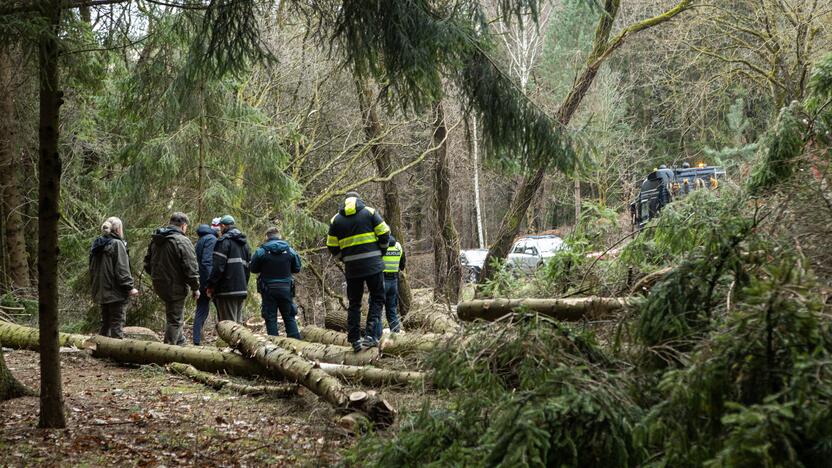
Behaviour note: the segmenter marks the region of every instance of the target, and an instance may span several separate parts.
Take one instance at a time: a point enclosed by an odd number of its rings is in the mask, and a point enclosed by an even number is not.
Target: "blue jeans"
[[[400,329],[400,322],[397,311],[398,299],[398,276],[390,278],[385,276],[384,281],[385,302],[384,303],[387,321],[391,332],[399,333]],[[383,325],[381,320],[377,321],[376,336],[380,337],[382,335]]]
[[[211,299],[207,295],[204,290],[200,289],[200,296],[196,304],[196,309],[193,327],[193,341],[194,345],[199,345],[201,342],[202,333],[204,325],[209,315]]]
[[[348,338],[349,343],[356,343],[361,337],[361,305],[363,301],[364,288],[365,282],[370,296],[369,308],[365,331],[366,335],[379,340],[381,336],[381,313],[385,299],[384,291],[385,287],[383,273],[379,273],[365,277],[347,279],[348,314],[347,318]]]
[[[265,321],[268,335],[276,336],[280,333],[277,318],[278,309],[280,313],[286,328],[286,335],[291,338],[301,339],[301,335],[299,331],[295,317],[296,311],[292,298],[290,283],[274,283],[269,285],[261,292],[262,302],[261,315]]]

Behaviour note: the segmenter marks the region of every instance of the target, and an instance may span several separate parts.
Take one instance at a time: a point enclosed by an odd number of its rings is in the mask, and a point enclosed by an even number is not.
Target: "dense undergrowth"
[[[439,387],[451,389],[443,396],[426,402],[420,412],[403,416],[398,434],[368,435],[346,455],[347,464],[387,466],[824,466],[832,456],[832,329],[828,297],[830,277],[816,275],[829,247],[800,229],[811,224],[783,224],[800,212],[825,217],[827,169],[830,163],[829,124],[832,120],[832,55],[813,75],[809,100],[786,107],[763,142],[750,178],[716,192],[702,190],[669,206],[612,261],[597,262],[586,256],[605,235],[578,229],[566,240],[571,246],[535,277],[527,280],[502,272],[483,289],[489,295],[515,294],[551,296],[629,290],[632,278],[667,269],[636,307],[619,320],[615,340],[597,340],[587,328],[569,326],[528,314],[519,314],[510,322],[477,324],[446,347],[435,351],[429,362]],[[800,175],[805,166],[813,168],[810,178]]]

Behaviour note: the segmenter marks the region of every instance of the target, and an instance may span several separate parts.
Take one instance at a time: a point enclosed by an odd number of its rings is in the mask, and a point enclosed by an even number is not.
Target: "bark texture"
[[[302,328],[302,335],[305,340],[317,343],[342,346],[350,346],[346,334],[334,330],[330,330],[312,325],[308,325],[303,327]]]
[[[241,384],[222,378],[210,373],[201,371],[190,365],[181,363],[171,363],[167,367],[171,372],[182,375],[216,390],[227,390],[244,395],[255,396],[268,396],[276,398],[287,398],[295,396],[299,394],[299,386],[294,384],[278,385],[251,385]]]
[[[243,326],[231,321],[223,321],[217,324],[217,329],[219,336],[233,347],[238,349],[245,355],[250,357],[274,374],[279,375],[299,383],[332,405],[341,408],[346,407],[348,400],[348,394],[337,379],[331,377],[316,367],[310,362],[291,352],[271,343],[263,337],[252,333]]]
[[[460,329],[460,325],[445,311],[432,308],[427,308],[423,307],[412,310],[408,316],[402,320],[403,327],[408,330],[417,329],[422,329],[434,333],[455,333]],[[325,328],[337,331],[346,331],[347,317],[347,311],[340,309],[335,309],[331,310],[327,310],[325,317]],[[383,316],[383,327],[388,329],[388,323]],[[304,336],[308,340],[313,340],[308,336]]]
[[[343,364],[361,366],[371,364],[379,360],[379,353],[378,349],[374,348],[355,353],[351,347],[328,344],[323,344],[277,336],[269,336],[268,340],[284,349],[288,350],[308,360],[339,364]]]
[[[430,352],[448,340],[451,335],[430,333],[432,334],[388,334],[383,336],[380,346],[382,355],[403,356],[415,355]]]
[[[435,117],[433,139],[435,161],[434,168],[434,209],[436,220],[433,238],[434,254],[434,296],[437,300],[441,298],[451,304],[456,304],[459,298],[462,276],[462,271],[459,259],[460,245],[459,236],[454,225],[451,212],[450,197],[450,174],[446,122],[444,109],[442,103],[438,102],[434,107]]]
[[[16,349],[24,349],[34,351],[40,351],[39,331],[38,329],[27,327],[4,321],[0,321],[0,341],[5,346]],[[58,333],[58,346],[82,348],[86,341],[91,337],[84,335]]]
[[[371,153],[374,159],[378,174],[384,179],[381,183],[384,202],[384,208],[383,217],[388,224],[394,237],[404,245],[406,240],[402,217],[401,198],[395,176],[391,176],[393,169],[393,159],[389,148],[382,143],[383,133],[383,126],[379,117],[378,107],[367,82],[361,81],[356,81],[360,107],[364,118],[364,129],[365,135],[371,144]],[[410,309],[412,301],[412,292],[407,279],[407,275],[403,274],[399,276],[399,304],[398,311],[401,316],[406,316]]]
[[[59,89],[58,60],[58,38],[62,5],[60,0],[43,0],[39,6],[45,26],[39,36],[39,151],[38,174],[39,180],[38,203],[38,286],[40,341],[40,405],[39,428],[64,428],[66,424],[62,388],[58,338],[58,288],[57,267],[59,254],[58,233],[61,172],[61,158],[58,152],[59,126],[59,113],[63,94]]]
[[[599,319],[609,317],[635,303],[630,298],[600,297],[588,297],[586,298],[546,299],[509,299],[477,300],[460,303],[457,309],[458,316],[461,320],[468,321],[479,319],[493,321],[512,313],[519,309],[529,310],[562,321],[575,321]]]
[[[320,370],[330,376],[371,386],[400,385],[408,385],[420,383],[425,380],[425,376],[422,372],[404,371],[399,371],[366,366],[355,366],[335,364],[321,362],[316,364]]]
[[[347,332],[347,318],[348,314],[345,309],[328,309],[325,313],[324,324],[327,329],[343,332]],[[383,328],[389,328],[389,325],[386,319],[384,312],[382,312],[382,324]],[[366,311],[362,310],[362,330],[364,329],[364,325],[366,322]]]
[[[254,376],[272,376],[271,372],[257,363],[237,354],[223,352],[212,348],[179,346],[153,342],[126,339],[122,340],[100,336],[96,336],[89,339],[85,346],[92,350],[94,357],[111,359],[121,362],[137,364],[152,364],[165,365],[176,362],[192,365],[199,370],[209,372],[221,372],[233,375],[249,377]]]
[[[11,373],[7,368],[2,350],[2,342],[0,342],[0,402],[19,397],[26,396],[34,396],[35,392],[19,382]]]
[[[0,199],[2,206],[1,212],[4,218],[0,224],[4,230],[4,254],[8,284],[14,288],[27,288],[31,286],[27,253],[21,212],[23,205],[19,183],[19,174],[22,164],[18,160],[16,148],[17,128],[14,111],[14,97],[16,93],[14,89],[11,44],[0,44]]]

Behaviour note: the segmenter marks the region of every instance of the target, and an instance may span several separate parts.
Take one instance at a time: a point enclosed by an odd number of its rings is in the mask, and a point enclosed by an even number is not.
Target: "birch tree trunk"
[[[38,284],[40,343],[40,367],[41,379],[39,428],[64,428],[66,424],[62,388],[58,338],[58,274],[57,268],[59,254],[58,241],[59,206],[62,163],[58,151],[59,129],[59,114],[63,93],[59,90],[58,51],[58,40],[62,4],[60,0],[43,0],[40,4],[40,9],[45,25],[39,37],[39,79],[40,83],[39,136],[39,151],[38,174],[39,178],[38,207]]]
[[[17,161],[16,148],[17,129],[14,115],[13,62],[12,45],[0,43],[0,193],[2,193],[2,213],[5,218],[1,223],[4,229],[5,238],[4,253],[6,261],[9,284],[14,288],[27,288],[31,286],[28,260],[21,213],[23,204],[19,184],[19,173],[22,165]]]
[[[478,120],[475,114],[472,117],[472,127],[471,131],[472,137],[472,154],[474,174],[475,213],[478,241],[478,247],[481,249],[485,248],[485,242],[481,204],[479,176],[478,132]]]

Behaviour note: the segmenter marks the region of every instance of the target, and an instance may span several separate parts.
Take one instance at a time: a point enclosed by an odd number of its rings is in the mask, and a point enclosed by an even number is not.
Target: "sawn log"
[[[420,328],[435,333],[456,333],[460,328],[459,324],[447,313],[441,310],[423,308],[411,310],[407,317],[402,319],[402,327],[408,331],[416,328]],[[331,309],[326,311],[325,320],[325,327],[332,330],[341,331],[347,331],[347,311],[340,309]],[[366,312],[362,312],[361,325],[361,329],[364,329],[366,322]],[[382,317],[383,328],[389,328],[386,318]]]
[[[633,300],[629,298],[607,297],[588,297],[584,298],[544,299],[506,299],[478,300],[462,302],[457,306],[457,314],[462,321],[472,321],[478,319],[493,321],[512,313],[520,309],[525,309],[563,321],[570,321],[591,320],[605,318],[634,304]]]
[[[274,373],[285,377],[302,385],[339,410],[358,409],[367,415],[377,425],[390,425],[395,417],[395,412],[385,400],[365,398],[351,401],[349,394],[336,377],[331,376],[311,362],[270,342],[264,337],[255,335],[243,326],[232,321],[223,321],[217,324],[217,332],[224,340]]]
[[[379,358],[379,351],[376,347],[359,352],[354,352],[351,347],[317,343],[290,338],[277,336],[268,336],[269,341],[300,356],[313,361],[320,361],[329,363],[362,366],[376,362]]]

